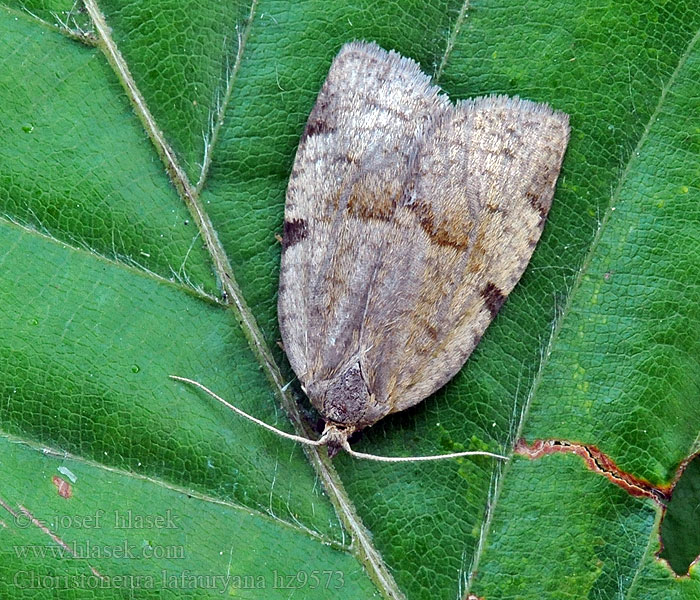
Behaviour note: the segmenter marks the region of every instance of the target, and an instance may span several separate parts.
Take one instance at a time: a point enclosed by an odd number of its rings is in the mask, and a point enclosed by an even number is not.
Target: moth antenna
[[[470,451],[436,455],[405,457],[395,457],[375,455],[354,451],[346,440],[342,447],[347,453],[356,458],[360,459],[364,459],[382,462],[416,462],[449,459],[467,456],[487,456],[504,460],[508,460],[508,457],[501,455],[485,451]]]
[[[170,374],[171,379],[192,385],[200,389],[237,414],[280,436],[306,445],[315,446],[325,445],[327,441],[324,436],[317,440],[313,440],[300,436],[288,433],[268,424],[233,405],[202,384],[194,380]],[[406,457],[394,457],[375,455],[354,451],[346,440],[343,440],[342,448],[350,455],[356,458],[385,462],[415,462],[450,459],[467,456],[487,456],[504,460],[508,460],[506,456],[484,451],[470,451],[437,455]]]
[[[186,383],[196,387],[200,389],[239,415],[276,434],[282,437],[301,443],[312,446],[319,446],[325,443],[323,439],[319,440],[313,440],[300,436],[288,433],[268,424],[263,421],[256,418],[231,404],[222,398],[202,384],[194,380],[187,378],[174,375],[169,375],[171,379]]]

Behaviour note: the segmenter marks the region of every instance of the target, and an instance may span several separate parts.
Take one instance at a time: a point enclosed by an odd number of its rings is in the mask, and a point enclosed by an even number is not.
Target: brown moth
[[[543,104],[501,96],[482,97],[452,104],[420,69],[417,63],[369,42],[346,43],[335,58],[302,135],[287,190],[278,304],[279,323],[285,351],[308,397],[327,423],[321,439],[312,440],[284,432],[238,409],[195,380],[170,376],[200,388],[240,415],[281,436],[312,446],[327,445],[331,456],[341,448],[355,457],[394,462],[431,460],[470,455],[504,456],[480,450],[422,457],[384,457],[353,451],[347,437],[390,414],[413,406],[444,385],[463,365],[528,265],[546,220],[569,136],[568,116]]]
[[[387,415],[415,405],[444,385],[462,367],[526,268],[544,226],[569,137],[568,116],[545,105],[499,95],[451,103],[413,61],[371,43],[355,42],[344,45],[334,60],[302,135],[287,190],[278,304],[279,322],[285,352],[309,399],[326,421],[324,436],[316,443],[327,444],[332,454],[342,447],[349,451],[347,439],[353,432],[372,425]]]

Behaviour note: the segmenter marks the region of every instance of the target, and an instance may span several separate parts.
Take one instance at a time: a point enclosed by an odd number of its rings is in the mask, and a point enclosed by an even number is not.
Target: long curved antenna
[[[187,378],[174,375],[169,375],[171,379],[190,384],[202,390],[215,399],[239,415],[280,436],[301,443],[312,446],[319,446],[325,443],[321,440],[313,440],[285,432],[260,420],[245,412],[231,404],[197,381]]]
[[[231,404],[197,381],[187,378],[174,375],[169,375],[171,379],[192,385],[200,389],[239,415],[280,436],[310,446],[324,446],[329,442],[325,433],[319,440],[313,440],[300,436],[288,433],[268,424],[261,420],[256,418]],[[467,456],[485,456],[505,460],[509,457],[485,451],[469,451],[437,455],[406,457],[395,457],[375,455],[354,451],[350,446],[346,439],[342,439],[341,445],[346,452],[354,458],[385,462],[417,462],[449,459]]]
[[[485,451],[469,451],[445,454],[437,455],[417,456],[409,457],[393,457],[370,454],[354,451],[347,442],[343,447],[347,453],[356,458],[376,461],[381,462],[416,462],[449,459],[467,456],[474,456],[478,455],[491,457],[508,461],[508,457],[501,455]]]

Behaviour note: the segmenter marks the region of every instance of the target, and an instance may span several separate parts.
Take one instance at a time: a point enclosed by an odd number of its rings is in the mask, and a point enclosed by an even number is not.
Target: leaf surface
[[[5,3],[0,13],[0,118],[4,128],[0,158],[0,398],[1,528],[0,588],[3,597],[55,597],[104,597],[193,596],[260,598],[464,598],[698,598],[699,578],[675,579],[665,563],[657,561],[659,508],[651,499],[632,497],[567,453],[530,460],[516,455],[505,465],[482,459],[382,466],[338,456],[331,466],[237,417],[204,396],[168,379],[169,374],[193,377],[254,416],[292,432],[275,378],[294,378],[277,346],[276,297],[284,192],[299,136],[333,56],[346,40],[368,39],[418,60],[454,100],[495,92],[543,101],[571,115],[572,136],[548,223],[526,274],[462,371],[447,387],[410,411],[390,417],[353,442],[360,451],[404,455],[487,448],[512,452],[515,440],[558,439],[597,447],[624,471],[658,486],[670,484],[681,461],[698,449],[700,374],[700,190],[697,82],[700,78],[700,12],[690,3],[556,3],[286,2],[193,3],[160,0],[146,3],[88,2],[89,12],[72,12],[73,2]],[[202,208],[236,281],[231,311],[221,299],[222,274],[188,205]],[[118,527],[119,515],[172,518],[173,527]],[[99,528],[76,525],[103,510]],[[118,546],[134,550],[124,558],[105,554]],[[103,14],[105,29],[93,24],[94,14]]]

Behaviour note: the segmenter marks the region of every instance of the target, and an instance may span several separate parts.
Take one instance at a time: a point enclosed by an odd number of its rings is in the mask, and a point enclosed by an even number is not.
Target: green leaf
[[[197,379],[254,416],[291,432],[300,425],[293,401],[306,405],[280,352],[275,306],[284,193],[299,136],[333,56],[346,40],[368,39],[418,60],[454,100],[495,92],[543,101],[571,115],[572,137],[545,232],[525,275],[463,370],[447,387],[410,411],[388,418],[352,442],[356,449],[379,454],[423,454],[482,447],[512,452],[515,440],[553,439],[594,446],[626,473],[659,486],[670,484],[681,461],[700,449],[700,188],[697,83],[700,79],[700,10],[686,2],[528,3],[251,1],[234,3],[163,1],[135,3],[86,1],[87,11],[56,1],[6,2],[0,10],[0,284],[0,466],[1,597],[172,597],[313,598],[568,598],[691,599],[700,596],[697,568],[681,580],[656,556],[661,508],[648,497],[635,497],[589,469],[572,453],[498,463],[483,459],[383,466],[338,455],[332,462],[244,421],[207,397],[167,378],[170,373]]]

